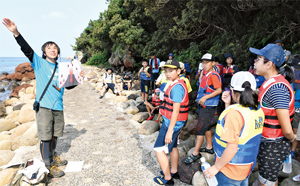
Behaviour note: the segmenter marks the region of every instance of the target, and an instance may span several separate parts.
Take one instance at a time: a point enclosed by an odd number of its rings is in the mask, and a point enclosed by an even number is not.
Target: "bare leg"
[[[103,96],[108,86],[106,85],[105,85],[102,90],[101,94],[99,95]]]
[[[162,170],[164,174],[164,178],[165,180],[169,180],[173,177],[171,177],[170,167],[169,160],[165,153],[163,152],[165,151],[160,152],[156,152],[155,150],[155,153],[156,155],[161,168],[162,168]]]
[[[209,131],[206,131],[205,135],[206,139],[206,148],[208,149],[212,149],[213,148],[212,143],[212,135],[211,130],[207,130]]]
[[[128,91],[130,91],[131,85],[130,83],[127,83]]]
[[[197,138],[195,148],[193,152],[193,155],[197,156],[199,153],[199,151],[203,143],[204,137],[204,136],[197,135]]]
[[[148,101],[148,95],[149,94],[145,93],[145,101]]]
[[[147,105],[146,104],[146,108],[148,112],[150,118],[151,115],[151,111],[149,106]]]
[[[177,172],[179,159],[179,152],[177,147],[175,148],[173,148],[171,154],[170,152],[171,167],[171,173],[173,173],[173,174]]]
[[[292,142],[292,146],[291,151],[295,151],[298,143],[298,140],[294,140],[294,142]],[[294,135],[295,134],[297,134],[297,128],[293,128]]]
[[[142,101],[144,102],[145,97],[145,93],[143,91],[142,93]]]

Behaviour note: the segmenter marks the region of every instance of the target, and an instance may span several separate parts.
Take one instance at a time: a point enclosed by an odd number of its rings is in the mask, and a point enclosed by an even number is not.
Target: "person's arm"
[[[173,102],[173,110],[170,122],[167,133],[166,132],[165,143],[168,144],[172,143],[172,138],[173,130],[176,124],[177,120],[179,114],[180,106],[181,103]]]
[[[106,81],[105,74],[103,76],[103,82],[106,86]]]
[[[199,70],[195,78],[196,81],[199,77],[201,73],[201,70]]]
[[[204,175],[208,178],[212,178],[214,176],[226,165],[232,160],[236,153],[238,149],[238,144],[231,143],[227,143],[227,145],[222,155],[217,163],[211,167],[203,171]]]
[[[116,82],[115,74],[113,74],[113,82],[116,86],[117,83]]]
[[[296,134],[293,133],[292,127],[290,121],[289,110],[285,109],[276,109],[276,113],[280,124],[281,126],[282,131],[285,137],[291,141],[292,143],[296,138]]]
[[[34,52],[33,50],[25,40],[19,32],[17,28],[17,27],[14,22],[7,18],[4,18],[2,23],[7,27],[9,31],[11,31],[14,35],[15,38],[17,42],[21,48],[21,50],[28,59],[32,62],[33,62],[33,58]]]
[[[146,68],[144,71],[149,78],[151,75],[150,71],[151,73],[151,69],[149,67],[146,71]]]

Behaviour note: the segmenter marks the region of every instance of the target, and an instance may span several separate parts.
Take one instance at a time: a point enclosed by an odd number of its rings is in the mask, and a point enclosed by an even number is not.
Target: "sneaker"
[[[65,173],[56,166],[52,166],[49,170],[50,170],[50,177],[57,178],[61,177],[65,175]]]
[[[152,120],[154,117],[155,116],[151,116],[146,120]]]
[[[164,177],[160,176],[156,177],[155,176],[154,180],[157,184],[162,185],[174,185],[174,182],[172,178],[170,179],[172,180],[165,180]]]
[[[180,178],[178,172],[174,173],[175,174],[171,173],[172,178],[177,179],[179,179]],[[160,174],[164,176],[164,175],[163,171],[160,171]]]
[[[292,159],[295,159],[296,156],[295,151],[292,151],[290,152]]]
[[[53,158],[53,160],[52,165],[55,166],[59,167],[62,166],[69,164],[68,163],[68,161],[66,160],[61,160],[61,158],[57,155],[56,151]]]
[[[294,181],[300,181],[300,174],[299,174],[295,176],[293,178]]]
[[[103,97],[104,96],[100,96],[99,99],[102,99]]]

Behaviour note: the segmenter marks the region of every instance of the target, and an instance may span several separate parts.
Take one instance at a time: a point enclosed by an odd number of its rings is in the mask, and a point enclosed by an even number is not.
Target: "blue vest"
[[[242,116],[245,122],[243,127],[241,130],[239,138],[238,150],[234,157],[228,164],[235,165],[245,165],[254,163],[252,164],[252,171],[255,166],[261,138],[263,129],[264,121],[264,114],[261,108],[257,110],[252,109],[249,107],[244,107],[238,104],[229,106],[226,110],[224,110],[220,116],[217,124],[215,133],[213,141],[213,145],[216,156],[221,157],[223,153],[227,146],[227,142],[220,139],[221,136],[224,130],[230,130],[230,128],[224,129],[225,119],[227,113],[233,110],[237,110]]]
[[[145,80],[150,80],[150,76],[148,77],[146,73],[143,71],[140,73],[140,79]],[[150,67],[146,67],[147,72],[148,70],[148,68]],[[144,70],[143,66],[142,69]]]

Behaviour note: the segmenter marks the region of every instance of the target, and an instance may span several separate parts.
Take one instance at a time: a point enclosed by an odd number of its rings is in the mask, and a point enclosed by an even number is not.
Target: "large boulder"
[[[204,172],[197,171],[193,176],[192,181],[192,185],[195,186],[208,186],[207,181],[206,183],[205,177],[203,173]]]
[[[147,112],[147,109],[145,104],[141,104],[137,105],[137,107],[139,110],[139,112]]]
[[[2,133],[0,133],[0,142],[6,140],[10,140],[11,139],[10,135]]]
[[[18,117],[20,110],[15,110],[17,111],[13,111],[13,112],[4,118],[7,120],[9,120],[14,123],[14,122],[18,121]]]
[[[128,97],[128,100],[133,99],[131,100],[136,100],[136,99],[138,96],[134,94],[130,94]]]
[[[138,133],[141,134],[145,135],[149,135],[159,130],[160,128],[160,127],[159,123],[158,123],[154,121],[144,121],[142,124],[142,126],[139,131]]]
[[[22,135],[24,136],[28,136],[36,138],[38,137],[37,126],[37,124],[35,123],[33,124],[32,124],[30,128]]]
[[[125,96],[118,96],[113,100],[116,102],[124,102],[128,101],[128,98]]]
[[[15,137],[23,135],[33,124],[35,122],[27,122],[29,123],[25,123],[21,125],[20,125],[17,127],[11,130],[10,130],[8,134],[12,135],[11,136],[11,139],[14,139]]]
[[[124,65],[127,69],[132,70],[134,67],[135,61],[133,57],[132,58],[131,54],[127,54],[123,56],[123,61]]]
[[[13,151],[9,150],[0,150],[0,167],[7,164],[11,161],[15,154]]]
[[[190,135],[196,135],[196,129],[198,121],[199,120],[193,120],[189,125],[182,130],[180,137],[180,139],[184,140],[188,139]]]
[[[35,95],[35,88],[33,87],[27,87],[26,90],[26,94],[31,94]]]
[[[292,159],[292,172],[288,174],[283,172],[284,171],[281,171],[278,177],[280,178],[284,178],[293,177],[299,174],[300,172],[300,162],[296,160]]]
[[[300,186],[300,182],[297,182],[293,181],[292,177],[290,177],[285,179],[281,182],[280,186]]]
[[[133,115],[138,113],[139,111],[139,109],[135,106],[130,106],[124,111],[128,114],[133,114]]]
[[[10,140],[3,140],[5,141],[1,141],[0,144],[0,150],[11,150],[12,148],[12,141]]]
[[[111,100],[116,98],[116,94],[115,96],[112,92],[111,94],[108,90],[107,94],[106,92],[104,98],[108,99],[112,99]],[[110,90],[110,89],[109,88],[109,90]]]
[[[13,106],[13,111],[20,110],[21,110],[21,108],[27,103],[20,103]]]
[[[19,168],[7,168],[9,169],[5,169],[0,172],[0,185],[3,186],[9,184],[11,180],[12,179],[14,174],[18,169]]]
[[[12,93],[10,94],[10,98],[13,97],[18,97],[19,94],[18,94],[20,90],[24,88],[26,90],[27,87],[31,87],[34,85],[28,84],[24,84],[22,85],[21,85],[13,89]]]
[[[8,99],[4,101],[3,102],[6,107],[9,106],[13,105],[14,103],[19,102],[19,99],[17,98],[10,98],[12,99]]]
[[[203,157],[206,159],[206,163],[207,161],[210,165],[214,165],[215,163],[215,156],[214,154],[210,154],[205,152],[201,152],[202,157]],[[192,148],[188,151],[187,156],[189,156],[193,153],[194,149],[195,148]],[[200,162],[201,162],[199,158],[197,161]]]
[[[17,122],[18,121],[20,123],[25,123],[35,120],[35,110],[34,112],[33,108],[28,108],[24,107],[27,105],[25,105],[20,111],[18,118]]]
[[[20,101],[25,103],[29,100],[34,100],[35,99],[35,95],[33,94],[27,94],[23,95],[21,98],[20,96]]]
[[[20,85],[19,84],[19,83],[12,81],[10,85],[8,86],[7,90],[12,90]]]
[[[142,122],[146,120],[149,116],[148,112],[140,112],[136,114],[131,118],[134,120],[141,123]]]
[[[5,79],[13,80],[12,79],[18,80],[22,80],[22,78],[27,77],[32,78],[30,79],[35,79],[34,71],[32,67],[30,62],[26,62],[26,63],[19,64],[15,69],[15,73],[11,74],[9,74],[6,76],[1,77],[0,80]]]
[[[120,102],[116,105],[119,107],[123,109],[125,109],[129,107],[129,103],[127,102]]]
[[[32,146],[37,144],[38,143],[38,139],[34,138],[35,137],[25,136],[19,136],[15,138],[14,138],[12,142],[12,149],[13,151],[17,149],[21,146]]]
[[[10,121],[5,119],[0,119],[0,132],[5,131],[11,130],[12,129],[16,127],[16,125]]]
[[[13,107],[11,106],[7,106],[6,109],[6,114],[8,115],[12,113],[13,111]]]
[[[186,158],[187,157],[184,157],[180,159],[178,166],[178,171],[180,179],[180,181],[185,182],[183,183],[191,184],[192,182],[193,177],[196,172],[201,170],[201,166],[199,162],[197,161],[192,163],[188,165],[184,162]]]

